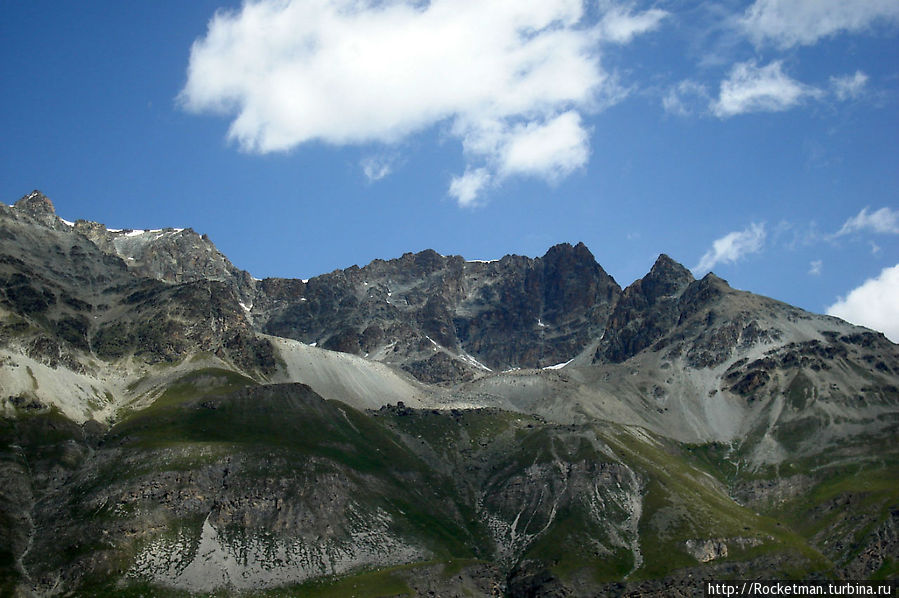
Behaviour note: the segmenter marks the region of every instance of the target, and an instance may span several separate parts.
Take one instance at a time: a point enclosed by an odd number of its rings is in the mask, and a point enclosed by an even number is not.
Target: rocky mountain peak
[[[666,254],[660,254],[648,274],[652,278],[686,281],[687,283],[692,282],[694,278],[690,270]]]
[[[406,259],[410,262],[414,272],[420,275],[429,275],[440,270],[445,266],[446,258],[445,258],[432,249],[426,249],[415,254],[410,254],[404,255],[404,259]]]
[[[24,215],[32,219],[45,226],[54,228],[61,223],[56,215],[54,206],[52,202],[48,197],[38,190],[34,190],[17,201],[12,207],[20,214]]]
[[[595,258],[588,248],[582,241],[573,246],[569,243],[560,243],[553,246],[544,254],[544,259],[557,259],[563,257],[580,261],[595,262]]]
[[[647,275],[639,281],[640,290],[649,303],[653,303],[657,299],[661,297],[678,295],[690,284],[694,282],[694,278],[688,269],[665,254],[661,254]]]
[[[48,197],[38,190],[35,190],[18,200],[14,205],[15,208],[31,215],[36,216],[48,214],[55,215],[55,209],[53,203]]]

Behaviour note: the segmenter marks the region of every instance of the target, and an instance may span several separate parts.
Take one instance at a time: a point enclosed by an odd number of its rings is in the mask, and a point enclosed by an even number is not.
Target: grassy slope
[[[225,386],[217,383],[203,387],[213,391],[196,393],[196,374],[191,378],[173,386],[154,405],[110,430],[106,441],[126,452],[161,455],[150,468],[181,470],[199,466],[206,459],[230,455],[257,456],[260,464],[320,463],[353,479],[356,487],[364,490],[352,499],[389,513],[396,523],[395,533],[425,545],[438,558],[470,558],[479,541],[468,527],[467,507],[457,501],[448,479],[435,473],[373,418],[342,404],[323,400],[306,386],[286,385],[251,388],[241,379],[228,379],[239,389],[227,395],[214,394]],[[252,484],[251,476],[270,477],[279,475],[268,465],[261,465],[257,472],[242,470],[243,483]],[[205,371],[200,377],[205,380],[211,375]],[[114,464],[107,475],[115,475]]]
[[[814,479],[812,489],[791,500],[759,509],[741,506],[728,495],[728,489],[748,479],[774,477],[783,471],[737,472],[724,445],[688,447],[619,426],[602,425],[571,427],[549,425],[538,418],[491,410],[448,413],[413,412],[412,416],[389,412],[373,417],[336,402],[325,402],[303,385],[255,387],[253,381],[230,371],[209,369],[191,373],[174,384],[149,408],[133,415],[107,432],[105,443],[127,455],[156,455],[142,470],[121,470],[114,461],[77,489],[87,495],[115,477],[140,477],[158,471],[188,471],[227,454],[285,454],[288,461],[316,457],[360,479],[379,479],[378,489],[362,499],[388,511],[399,523],[396,532],[423,541],[440,561],[490,556],[488,536],[472,507],[470,483],[503,484],[503,476],[561,456],[570,462],[609,462],[610,457],[581,439],[591,435],[601,440],[643,480],[643,509],[639,524],[643,566],[633,572],[633,555],[626,549],[600,556],[582,548],[591,534],[601,533],[577,507],[559,509],[553,522],[521,555],[542,562],[563,579],[586,570],[599,582],[629,575],[632,580],[661,578],[699,564],[684,550],[686,540],[749,538],[761,542],[755,546],[730,542],[728,556],[715,562],[744,561],[771,554],[784,556],[784,570],[764,573],[800,578],[814,571],[831,572],[839,555],[819,553],[822,539],[840,532],[855,539],[849,550],[862,550],[866,537],[899,506],[899,461],[890,442],[882,443],[879,461],[845,461],[840,466],[823,457],[786,465],[792,474],[802,473]],[[16,445],[35,463],[62,460],[64,443],[83,440],[83,431],[55,413],[1,421],[4,446]],[[323,579],[263,595],[331,596],[352,593],[363,596],[410,593],[401,568],[356,573],[339,579]],[[162,589],[136,583],[123,590],[95,579],[98,594],[105,588],[115,595],[161,595]],[[72,514],[101,524],[110,513],[78,511],[75,497]],[[887,577],[896,575],[896,560],[888,560],[874,576]],[[473,478],[461,481],[456,474],[466,470]],[[855,518],[839,504],[851,504]],[[869,449],[864,443],[848,452]],[[0,563],[6,572],[10,563]]]

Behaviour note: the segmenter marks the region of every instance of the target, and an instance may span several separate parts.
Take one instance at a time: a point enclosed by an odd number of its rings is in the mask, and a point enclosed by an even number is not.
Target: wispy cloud
[[[756,0],[746,11],[739,21],[743,29],[756,44],[771,44],[785,49],[793,46],[815,44],[819,39],[845,32],[860,32],[879,22],[894,24],[899,22],[899,2],[892,0]]]
[[[710,109],[717,117],[724,118],[751,112],[770,112],[787,110],[801,103],[806,96],[819,96],[821,91],[796,81],[783,72],[781,61],[775,61],[761,68],[752,60],[734,65],[727,79],[722,82],[718,99],[711,104]]]
[[[854,75],[850,75],[839,77],[830,77],[830,82],[832,90],[838,100],[843,101],[851,99],[856,99],[864,93],[869,78],[866,74],[860,71],[856,71]]]
[[[636,36],[658,28],[664,18],[668,16],[669,12],[659,9],[650,9],[644,12],[634,13],[633,7],[619,6],[611,6],[599,23],[598,29],[603,40],[616,43],[628,43]]]
[[[810,267],[808,273],[810,275],[817,276],[821,274],[823,265],[823,260],[815,260],[810,263]]]
[[[899,234],[899,210],[893,210],[887,207],[881,208],[873,212],[869,212],[866,206],[855,216],[847,220],[834,236],[841,236],[857,232],[868,231],[881,234]]]
[[[360,163],[363,173],[369,182],[376,182],[388,176],[393,172],[396,160],[395,156],[389,155],[373,155],[362,159]]]
[[[734,263],[746,255],[759,252],[762,248],[766,237],[765,225],[754,223],[747,228],[741,231],[732,232],[714,241],[711,249],[704,254],[697,265],[691,270],[698,275],[703,274],[711,270],[719,263]]]
[[[582,123],[582,114],[601,109],[622,97],[621,88],[599,63],[602,43],[623,43],[658,26],[667,13],[657,9],[640,12],[605,3],[601,15],[588,15],[583,0],[524,0],[516,2],[485,2],[464,0],[260,0],[246,3],[238,10],[216,12],[205,35],[192,46],[187,82],[179,97],[188,110],[234,116],[228,135],[246,151],[262,153],[284,151],[314,140],[338,145],[394,142],[442,123],[465,145],[468,165],[458,180],[474,181],[469,173],[484,170],[481,181],[513,175],[531,175],[553,180],[567,174],[587,160],[590,136]],[[539,136],[552,143],[538,152],[533,143]],[[483,185],[462,185],[469,192],[485,189]],[[459,184],[449,194],[459,198]]]
[[[862,325],[883,332],[891,341],[899,343],[899,264],[882,270],[879,276],[868,280],[863,284],[850,292],[845,298],[841,298],[827,309],[827,314],[839,317],[855,324]]]
[[[667,113],[682,116],[688,116],[706,111],[710,101],[710,97],[705,85],[692,80],[683,80],[671,88],[662,100],[663,108]]]

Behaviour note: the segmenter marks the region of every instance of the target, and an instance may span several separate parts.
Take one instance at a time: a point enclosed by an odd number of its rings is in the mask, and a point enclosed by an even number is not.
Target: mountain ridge
[[[344,584],[402,595],[646,595],[702,595],[699,578],[793,577],[866,578],[895,575],[899,561],[899,456],[892,441],[899,426],[899,348],[881,334],[732,287],[711,272],[701,279],[663,253],[645,276],[622,289],[582,243],[553,245],[542,257],[509,256],[483,263],[426,250],[302,279],[252,279],[193,229],[118,230],[81,220],[70,224],[58,218],[49,199],[37,191],[0,210],[0,544],[0,587],[24,595],[151,593],[158,596],[250,590],[348,593]]]

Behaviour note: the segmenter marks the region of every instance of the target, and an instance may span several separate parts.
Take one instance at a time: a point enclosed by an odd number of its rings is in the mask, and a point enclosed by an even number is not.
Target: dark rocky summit
[[[283,300],[273,308],[258,309],[262,329],[270,334],[315,343],[330,349],[364,355],[383,354],[383,361],[404,366],[427,382],[456,379],[441,377],[441,367],[425,368],[435,350],[449,354],[458,361],[450,371],[544,367],[564,362],[584,349],[601,332],[621,288],[601,267],[584,245],[561,244],[550,249],[541,259],[509,256],[494,262],[467,262],[459,256],[444,257],[430,250],[388,261],[377,260],[362,268],[355,267],[313,278],[291,299]]]
[[[705,579],[890,579],[899,575],[899,349],[881,334],[733,288],[712,273],[697,281],[686,268],[662,254],[646,276],[621,289],[583,244],[554,246],[537,258],[510,255],[488,263],[423,251],[302,280],[256,279],[234,267],[207,238],[189,229],[110,230],[100,223],[59,220],[49,199],[35,191],[0,212],[0,596],[283,596],[701,596]]]

